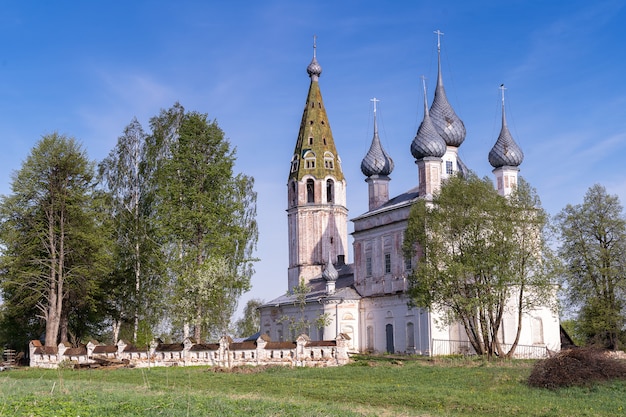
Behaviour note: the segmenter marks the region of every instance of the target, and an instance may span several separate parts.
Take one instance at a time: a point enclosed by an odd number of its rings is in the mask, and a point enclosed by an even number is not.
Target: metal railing
[[[469,341],[433,339],[432,342],[432,356],[459,355],[477,355],[473,347]],[[548,350],[546,346],[536,345],[517,345],[513,357],[520,359],[531,359],[544,358],[548,356]],[[501,343],[502,351],[507,352],[512,348],[512,344]]]

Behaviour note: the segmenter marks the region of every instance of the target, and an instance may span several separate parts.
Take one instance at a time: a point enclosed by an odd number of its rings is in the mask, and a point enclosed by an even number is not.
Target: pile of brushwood
[[[607,351],[590,348],[576,348],[562,351],[552,357],[536,362],[528,380],[529,386],[553,389],[572,386],[587,386],[593,383],[615,379],[626,379],[626,361],[610,357]]]

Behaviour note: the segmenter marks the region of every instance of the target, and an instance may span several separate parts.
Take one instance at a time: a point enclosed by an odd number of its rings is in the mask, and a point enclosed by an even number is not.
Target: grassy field
[[[583,388],[571,388],[553,391],[526,387],[525,381],[531,370],[532,361],[512,361],[491,363],[470,359],[409,360],[362,358],[347,366],[321,369],[291,368],[244,369],[239,372],[221,372],[202,367],[137,369],[63,370],[19,369],[0,373],[0,416],[244,416],[505,416],[607,416],[626,415],[626,381],[619,381]]]

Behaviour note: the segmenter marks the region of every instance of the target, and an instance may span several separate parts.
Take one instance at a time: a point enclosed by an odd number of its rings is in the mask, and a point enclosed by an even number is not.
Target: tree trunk
[[[119,335],[121,324],[121,319],[115,319],[114,321],[113,319],[112,330],[113,344],[117,343],[119,339]]]
[[[196,313],[196,321],[194,331],[194,337],[197,343],[200,343],[201,339],[202,319],[202,314],[201,309],[198,305]]]
[[[69,323],[68,314],[64,312],[61,316],[59,327],[59,338],[60,342],[68,342],[69,340],[68,334],[69,328]]]

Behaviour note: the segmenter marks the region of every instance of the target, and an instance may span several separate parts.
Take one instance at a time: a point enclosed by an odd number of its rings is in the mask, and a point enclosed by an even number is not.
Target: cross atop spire
[[[444,33],[439,30],[434,31],[434,32],[437,36],[437,46],[439,51],[440,49],[440,41],[442,35],[443,37]]]
[[[506,86],[505,88],[504,84],[501,84],[499,88],[501,90],[502,110],[502,121],[503,125],[506,125],[505,110],[505,94]]]
[[[314,42],[313,43],[313,48],[314,50],[313,57],[316,58],[316,41],[317,35],[314,35],[313,38]]]
[[[376,135],[378,130],[377,127],[377,118],[376,120],[377,103],[381,100],[375,98],[373,98],[369,100],[374,103],[374,129]]]
[[[374,103],[374,114],[376,114],[376,103],[379,102],[380,102],[380,100],[374,97],[375,98],[370,99],[370,101]]]

